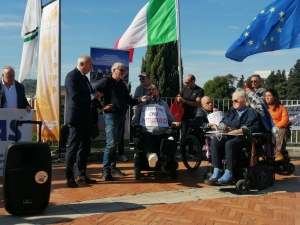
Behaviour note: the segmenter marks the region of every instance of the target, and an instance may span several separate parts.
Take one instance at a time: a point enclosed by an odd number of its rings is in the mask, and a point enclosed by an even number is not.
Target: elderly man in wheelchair
[[[170,112],[168,104],[163,100],[161,98],[160,93],[156,84],[150,84],[148,87],[148,101],[138,105],[132,120],[132,126],[134,127],[135,135],[135,143],[134,170],[135,179],[139,179],[141,170],[149,170],[152,168],[157,169],[159,168],[163,170],[169,171],[172,179],[177,179],[177,174],[178,162],[176,161],[174,156],[177,148],[177,134],[175,127],[179,129],[180,123],[176,121]]]
[[[227,184],[231,182],[233,178],[233,170],[235,155],[244,148],[250,147],[251,144],[246,138],[243,134],[242,128],[250,131],[251,133],[256,132],[260,132],[261,126],[260,116],[258,114],[254,109],[250,108],[245,105],[246,101],[246,95],[244,91],[238,91],[233,93],[232,98],[233,106],[229,110],[227,114],[220,123],[218,127],[220,131],[220,135],[213,139],[210,144],[211,158],[213,166],[213,174],[209,179],[212,183],[217,181],[223,184]],[[224,154],[225,150],[226,166],[224,174],[221,173],[222,167],[222,161]]]

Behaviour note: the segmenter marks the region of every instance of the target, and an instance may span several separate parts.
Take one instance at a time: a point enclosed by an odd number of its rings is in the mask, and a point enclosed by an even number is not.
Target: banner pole
[[[180,19],[179,4],[179,0],[175,0],[176,2],[176,18],[177,34],[177,38],[178,54],[178,64],[179,80],[179,89],[181,93],[182,87],[182,68],[181,55],[181,51],[180,34]]]

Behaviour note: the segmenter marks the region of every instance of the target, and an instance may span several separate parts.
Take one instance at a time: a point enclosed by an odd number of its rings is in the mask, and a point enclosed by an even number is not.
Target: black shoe
[[[85,182],[87,184],[93,184],[97,183],[97,181],[89,178],[90,177],[84,176],[77,176],[76,179],[77,183],[81,183]]]
[[[110,173],[104,172],[103,171],[102,178],[106,181],[114,181],[114,179]]]
[[[75,182],[74,178],[71,178],[67,180],[67,186],[71,188],[77,188],[78,186],[79,185]]]
[[[121,172],[119,169],[115,168],[110,171],[113,176],[125,176],[125,173]]]

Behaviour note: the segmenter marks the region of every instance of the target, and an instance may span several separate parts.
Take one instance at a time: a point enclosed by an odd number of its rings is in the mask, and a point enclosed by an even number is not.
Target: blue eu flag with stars
[[[239,39],[234,42],[227,51],[225,55],[226,57],[236,61],[241,62],[247,57],[254,54],[282,49],[288,49],[295,48],[300,46],[300,0],[277,0],[260,11],[259,13],[247,27],[242,34]]]

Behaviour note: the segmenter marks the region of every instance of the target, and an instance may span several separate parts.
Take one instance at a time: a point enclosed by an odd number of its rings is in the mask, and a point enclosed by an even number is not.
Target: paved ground
[[[263,191],[252,190],[246,195],[239,195],[235,190],[235,186],[209,186],[203,183],[203,175],[209,166],[207,162],[203,161],[200,168],[194,172],[188,172],[180,162],[179,179],[175,181],[167,178],[165,173],[144,172],[143,180],[135,181],[133,175],[133,162],[118,163],[118,167],[128,175],[122,178],[117,178],[112,182],[106,182],[100,179],[102,164],[96,163],[88,165],[88,172],[91,178],[98,179],[98,183],[94,185],[81,184],[78,189],[71,189],[66,187],[65,173],[64,166],[57,166],[53,167],[52,189],[49,207],[42,214],[23,217],[8,216],[3,206],[2,193],[2,180],[0,188],[0,224],[273,224],[300,224],[300,159],[291,160],[296,166],[295,174],[289,175],[285,173],[276,174],[275,185]]]

